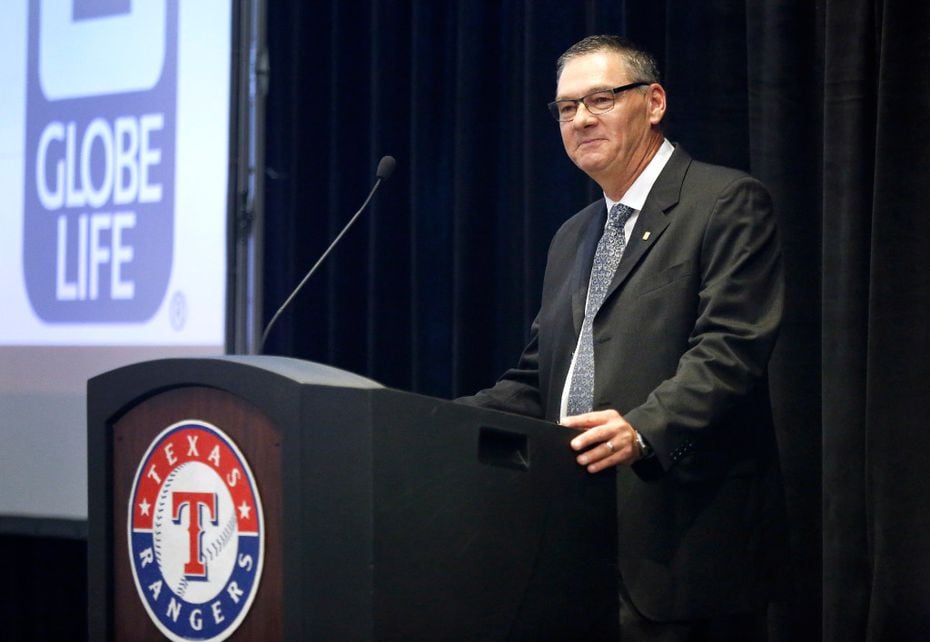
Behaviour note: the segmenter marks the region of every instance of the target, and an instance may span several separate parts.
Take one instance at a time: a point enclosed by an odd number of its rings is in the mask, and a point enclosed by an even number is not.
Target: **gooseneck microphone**
[[[259,354],[263,353],[265,343],[272,328],[277,320],[318,268],[365,209],[382,182],[387,180],[394,172],[396,165],[396,161],[394,157],[387,155],[381,158],[378,164],[376,172],[376,180],[367,197],[359,209],[342,229],[284,302],[278,309],[269,322],[262,335],[259,350]]]

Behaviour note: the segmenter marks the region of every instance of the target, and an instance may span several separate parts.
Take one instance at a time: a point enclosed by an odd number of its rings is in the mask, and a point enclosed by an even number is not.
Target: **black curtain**
[[[773,640],[918,640],[930,637],[930,488],[925,476],[930,408],[930,244],[930,142],[925,125],[930,106],[930,3],[907,0],[686,0],[445,2],[368,0],[316,2],[269,2],[271,72],[267,128],[265,311],[266,320],[363,200],[381,154],[396,155],[399,167],[367,213],[271,333],[267,351],[319,361],[371,376],[389,386],[447,398],[490,385],[517,358],[535,314],[549,238],[562,221],[599,193],[565,157],[556,125],[544,110],[555,89],[554,60],[583,35],[600,32],[624,33],[657,53],[669,95],[667,134],[697,158],[749,170],[772,189],[779,217],[788,281],[786,320],[770,370],[789,510],[791,594],[772,611]]]
[[[823,430],[824,632],[832,639],[930,639],[930,503],[930,485],[925,474],[930,436],[925,424],[930,406],[930,282],[927,268],[930,263],[930,197],[930,140],[926,125],[930,104],[930,4],[902,1],[827,4],[825,18],[822,238],[823,332],[821,337]]]

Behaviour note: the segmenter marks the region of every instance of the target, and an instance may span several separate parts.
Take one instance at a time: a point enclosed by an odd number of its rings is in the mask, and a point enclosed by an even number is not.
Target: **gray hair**
[[[660,83],[660,77],[657,64],[653,55],[641,48],[625,37],[613,35],[592,35],[581,40],[570,47],[558,58],[556,65],[556,77],[558,81],[565,65],[570,59],[593,53],[605,51],[615,52],[620,55],[631,75],[630,82],[637,82]]]

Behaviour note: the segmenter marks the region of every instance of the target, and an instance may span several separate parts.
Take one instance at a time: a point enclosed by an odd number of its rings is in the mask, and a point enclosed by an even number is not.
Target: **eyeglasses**
[[[651,84],[647,82],[635,82],[615,88],[595,91],[578,99],[568,99],[558,100],[548,103],[549,112],[558,122],[565,122],[573,120],[576,115],[579,103],[583,103],[587,110],[592,114],[596,115],[606,113],[613,109],[616,95],[630,89]]]

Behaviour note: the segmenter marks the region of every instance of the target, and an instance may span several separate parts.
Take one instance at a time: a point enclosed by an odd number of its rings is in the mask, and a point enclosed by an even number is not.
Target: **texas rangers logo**
[[[254,477],[235,443],[216,426],[197,420],[186,420],[168,427],[152,441],[137,470],[130,498],[128,526],[130,560],[135,583],[147,612],[158,628],[172,641],[195,640],[221,641],[231,635],[245,618],[258,589],[263,560],[264,530],[261,504]]]

